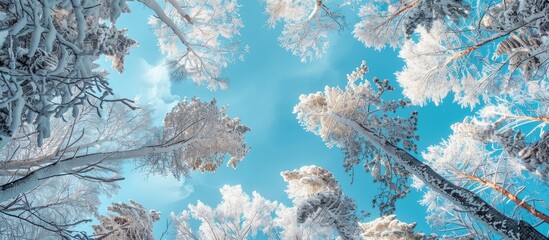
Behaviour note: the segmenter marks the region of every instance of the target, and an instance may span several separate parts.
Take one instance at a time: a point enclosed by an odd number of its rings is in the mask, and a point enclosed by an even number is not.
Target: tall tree
[[[390,104],[382,99],[381,95],[387,87],[380,86],[376,92],[369,81],[354,83],[368,71],[364,62],[359,69],[348,76],[349,81],[345,89],[326,87],[325,91],[307,95],[300,95],[300,102],[295,106],[294,110],[300,123],[308,130],[318,135],[330,146],[337,146],[348,152],[350,148],[362,154],[357,155],[361,160],[370,161],[376,153],[387,156],[388,167],[397,169],[415,176],[425,183],[428,187],[470,214],[473,218],[504,237],[516,239],[548,239],[527,222],[520,220],[516,220],[503,214],[490,204],[474,193],[453,183],[436,172],[429,166],[408,153],[406,149],[410,148],[409,139],[413,137],[416,120],[414,113],[411,118],[402,120],[397,117],[391,117],[387,114],[387,110],[397,110],[386,106],[399,106],[398,104]],[[407,103],[400,106],[406,107]]]
[[[213,171],[222,163],[226,156],[232,156],[227,164],[234,167],[245,156],[249,149],[244,142],[244,135],[249,129],[239,123],[238,118],[232,119],[225,114],[226,108],[218,108],[215,101],[205,103],[195,99],[179,103],[166,117],[163,129],[153,128],[150,124],[150,111],[143,109],[133,111],[118,104],[106,104],[103,117],[99,117],[91,107],[76,118],[68,117],[70,124],[57,123],[58,128],[51,129],[60,138],[51,138],[41,147],[37,147],[28,131],[33,126],[23,127],[2,151],[3,160],[0,165],[1,184],[0,189],[0,204],[5,213],[27,199],[32,192],[39,191],[53,180],[63,176],[81,180],[86,183],[98,183],[96,192],[101,192],[101,188],[123,179],[119,175],[118,167],[122,161],[136,159],[147,174],[170,174],[177,178],[185,176],[192,170]],[[65,232],[54,232],[65,237]],[[98,204],[95,200],[90,205]],[[28,201],[32,207],[33,200]]]
[[[478,116],[468,117],[462,122],[452,125],[453,134],[438,145],[430,146],[422,156],[431,167],[447,179],[452,179],[455,184],[472,191],[486,199],[490,199],[492,204],[505,213],[536,225],[549,223],[549,209],[544,207],[542,189],[547,179],[547,159],[546,129],[547,103],[535,96],[524,95],[516,95],[514,101],[500,99],[496,105],[487,105],[478,111]],[[430,190],[425,193],[422,204],[427,205],[429,210],[428,218],[433,225],[456,235],[469,234],[477,238],[489,238],[492,234],[470,218],[467,213]],[[529,98],[528,106],[519,105],[519,98]],[[523,174],[526,169],[530,174]]]

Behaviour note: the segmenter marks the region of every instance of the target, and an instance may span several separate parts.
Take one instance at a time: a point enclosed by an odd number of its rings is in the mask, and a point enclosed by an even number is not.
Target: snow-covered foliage
[[[409,190],[405,180],[408,174],[402,167],[392,161],[388,156],[378,149],[358,133],[337,119],[337,116],[343,116],[357,122],[383,136],[390,142],[397,143],[405,149],[415,151],[416,147],[414,140],[418,138],[415,134],[417,122],[417,112],[412,112],[408,118],[401,118],[393,114],[398,110],[407,108],[410,104],[407,100],[391,100],[387,101],[382,98],[382,94],[393,89],[387,80],[382,81],[375,77],[373,81],[364,80],[363,76],[368,70],[364,61],[358,69],[348,76],[348,83],[345,89],[326,86],[324,91],[300,96],[300,103],[293,107],[299,121],[306,129],[320,136],[329,147],[336,146],[342,149],[345,154],[344,165],[347,170],[351,170],[354,166],[363,162],[364,167],[374,176],[375,181],[379,181],[385,186],[381,194],[376,197],[375,203],[380,209],[383,214],[392,213],[397,199],[405,197]]]
[[[228,164],[233,166],[244,157],[248,150],[243,141],[243,135],[249,129],[239,124],[239,119],[231,119],[224,114],[225,108],[219,109],[215,106],[215,101],[206,104],[194,99],[190,103],[185,102],[177,106],[166,118],[165,138],[157,138],[162,135],[162,130],[151,127],[150,111],[146,108],[133,111],[120,103],[105,103],[100,117],[92,106],[84,106],[82,113],[75,118],[66,115],[69,125],[58,118],[52,122],[52,132],[59,138],[48,138],[40,148],[33,139],[33,125],[24,125],[0,153],[2,160],[0,164],[0,203],[5,206],[6,211],[23,201],[24,197],[39,193],[45,189],[44,185],[67,174],[68,178],[82,180],[83,184],[95,192],[95,196],[100,193],[109,193],[116,189],[116,181],[122,180],[117,169],[123,160],[138,159],[148,174],[171,172],[176,177],[193,170],[214,171],[228,154],[232,156]],[[97,203],[92,201],[87,203],[92,210]],[[54,196],[49,191],[45,201]],[[30,208],[40,201],[31,201]],[[63,232],[49,229],[54,233]]]
[[[405,68],[397,74],[397,80],[404,89],[404,94],[411,99],[414,104],[425,105],[428,100],[438,104],[450,93],[454,93],[454,100],[462,106],[475,106],[501,94],[510,96],[518,91],[523,91],[527,94],[535,94],[529,91],[533,84],[542,85],[547,84],[549,65],[548,31],[549,27],[549,3],[544,0],[513,0],[511,1],[501,1],[496,4],[488,2],[479,2],[475,5],[474,14],[470,14],[464,21],[452,23],[436,22],[430,27],[421,27],[417,29],[418,37],[407,40],[400,50],[400,56],[405,62]]]
[[[492,105],[487,105],[478,111],[478,117],[468,117],[462,122],[452,125],[453,134],[438,145],[430,146],[427,152],[423,153],[423,157],[432,168],[458,186],[469,189],[485,199],[491,199],[491,204],[507,214],[534,224],[540,221],[549,222],[548,209],[541,203],[543,195],[539,189],[530,187],[541,185],[547,181],[549,171],[547,157],[547,122],[549,114],[546,98],[549,92],[545,91],[535,95],[515,94],[514,99],[500,98]],[[466,211],[439,196],[436,192],[430,190],[425,193],[422,204],[427,205],[429,212],[427,218],[435,228],[446,229],[456,229],[447,233],[454,235],[468,235],[478,238],[488,238],[493,234],[469,216]],[[525,175],[525,170],[531,171]]]
[[[90,222],[89,215],[98,213],[99,197],[100,192],[98,184],[75,181],[72,177],[59,177],[42,182],[39,188],[22,196],[15,200],[0,206],[2,212],[0,215],[0,239],[58,239],[62,238],[71,239],[83,238],[83,234],[77,231],[71,230],[71,228],[81,223]],[[103,186],[107,188],[110,186]]]
[[[102,0],[82,1],[64,1],[8,0],[0,2],[0,12],[6,14],[2,21],[0,31],[7,33],[0,50],[0,78],[2,82],[0,86],[1,95],[0,106],[0,146],[3,146],[23,123],[34,124],[37,131],[36,137],[40,146],[43,139],[50,136],[50,117],[58,118],[68,111],[77,116],[83,105],[88,105],[90,100],[111,98],[112,92],[105,77],[106,73],[96,68],[95,60],[102,56],[110,57],[113,62],[113,67],[119,71],[123,70],[124,57],[129,53],[129,49],[137,43],[133,40],[127,37],[125,29],[117,29],[114,23],[121,12],[129,11],[124,1],[106,1]],[[105,21],[112,21],[109,26]],[[107,11],[100,10],[111,9]]]
[[[247,51],[247,47],[241,45],[237,39],[240,29],[244,26],[239,14],[239,6],[236,0],[187,0],[183,1],[167,0],[162,8],[155,0],[138,0],[152,10],[157,15],[150,17],[149,22],[155,29],[155,33],[158,37],[160,49],[167,56],[173,80],[191,79],[198,84],[207,84],[210,89],[220,88],[224,89],[228,87],[228,82],[221,77],[221,71],[230,63],[237,59],[243,60],[243,52]]]
[[[305,237],[306,236],[293,235],[297,233],[296,229],[303,223],[307,228],[320,229],[324,229],[324,231],[319,231],[320,235],[324,235],[332,229],[336,230],[341,238],[346,239],[355,239],[359,232],[358,219],[356,215],[356,205],[354,200],[344,195],[339,184],[330,172],[322,168],[314,166],[305,166],[295,170],[283,172],[281,174],[283,178],[288,184],[287,192],[294,205],[295,212],[297,215],[297,226],[283,225],[290,223],[294,224],[296,222],[276,219],[276,224],[284,230],[282,234],[284,239]],[[301,231],[306,234],[311,234],[311,232]],[[283,213],[288,210],[284,209],[280,212]]]
[[[349,76],[350,82],[345,92],[337,88],[331,88],[327,87],[324,93],[319,92],[314,94],[300,96],[300,103],[295,106],[294,111],[297,115],[298,120],[304,125],[306,129],[319,135],[330,146],[334,145],[346,150],[349,144],[354,144],[360,146],[369,145],[372,152],[385,156],[393,161],[392,168],[397,168],[406,175],[412,174],[420,180],[437,194],[458,208],[458,214],[467,213],[477,223],[507,238],[516,239],[529,239],[546,238],[529,223],[521,220],[517,220],[502,213],[495,207],[467,188],[457,185],[438,173],[431,167],[407,152],[406,142],[400,147],[401,136],[411,133],[408,139],[412,138],[416,121],[414,117],[407,121],[396,121],[392,119],[384,121],[380,124],[375,124],[377,120],[370,115],[376,103],[384,103],[380,96],[372,98],[374,92],[365,84],[353,85],[358,76],[362,76],[366,70],[366,66],[362,66],[358,70]],[[399,135],[392,133],[396,129],[400,130]],[[353,96],[354,91],[361,94],[357,96]],[[379,106],[375,111],[384,111]],[[395,200],[400,195],[393,195]],[[380,91],[385,89],[382,84]],[[400,106],[407,107],[407,103]],[[406,131],[411,127],[412,131]],[[354,100],[359,99],[364,102]],[[388,118],[386,114],[382,116]],[[401,191],[402,195],[406,193]],[[389,181],[393,180],[389,177]]]
[[[359,14],[361,21],[355,25],[354,36],[362,42],[368,47],[374,47],[378,50],[388,45],[394,48],[401,46],[405,36],[408,40],[420,25],[429,32],[435,21],[444,21],[448,19],[455,23],[466,17],[470,10],[470,6],[464,0],[409,0],[405,1],[385,0],[375,0],[364,4],[360,9]]]
[[[380,217],[370,222],[359,224],[362,230],[361,237],[366,240],[400,240],[398,239],[416,240],[437,239],[435,235],[426,236],[424,233],[418,232],[414,232],[414,229],[417,223],[405,223],[400,221],[396,219],[396,215],[389,215]]]
[[[99,216],[98,218],[100,222],[99,225],[92,226],[94,232],[93,239],[116,240],[151,240],[155,239],[152,232],[153,224],[160,219],[160,212],[153,210],[148,211],[141,205],[131,200],[130,199],[130,204],[120,202],[111,204],[107,209],[114,214],[110,214],[106,216]]]
[[[224,107],[218,108],[215,100],[208,103],[203,102],[196,98],[189,100],[186,99],[174,107],[172,111],[165,116],[164,123],[163,133],[160,141],[161,145],[172,149],[153,154],[146,158],[143,164],[145,168],[149,168],[151,172],[165,174],[169,172],[178,179],[192,170],[209,171],[214,172],[224,161],[227,156],[231,156],[226,166],[230,166],[236,169],[237,165],[245,156],[249,150],[244,140],[244,134],[251,129],[241,124],[239,118],[230,119],[225,112],[228,108]],[[182,147],[170,147],[170,146],[185,145]]]
[[[339,8],[336,5],[328,7],[330,1],[322,0],[297,0],[293,1],[281,0],[265,0],[266,12],[269,17],[268,22],[269,26],[274,28],[279,22],[283,24],[283,29],[280,37],[278,38],[281,46],[300,58],[302,62],[304,62],[320,58],[327,49],[329,45],[329,33],[343,30],[344,26],[344,16],[337,12],[331,10]]]
[[[395,236],[414,236],[406,239],[427,239],[424,234],[412,232],[416,223],[407,224],[396,220],[394,215],[380,218],[368,223],[357,223],[356,208],[354,201],[341,192],[341,188],[330,172],[317,166],[305,166],[297,170],[280,173],[288,184],[287,193],[294,206],[290,207],[266,199],[254,191],[251,197],[243,191],[240,185],[232,186],[225,185],[220,190],[222,197],[222,202],[214,208],[206,205],[200,201],[195,205],[190,204],[180,215],[171,214],[177,234],[176,239],[218,239],[222,240],[237,239],[252,239],[259,234],[274,239],[399,239]],[[199,221],[200,225],[199,230],[193,230],[191,226],[191,219]],[[334,230],[338,233],[338,237],[334,236]]]
[[[269,201],[254,191],[251,198],[248,194],[244,193],[240,185],[232,186],[226,185],[219,189],[222,197],[222,202],[214,208],[208,206],[199,201],[196,205],[188,204],[189,210],[185,210],[179,215],[171,214],[172,219],[177,232],[176,239],[186,240],[189,239],[218,239],[222,240],[237,239],[253,239],[260,232],[267,235],[271,235],[273,219],[272,213],[278,204],[276,201]],[[189,222],[190,218],[200,221],[200,226],[198,231],[192,229]]]

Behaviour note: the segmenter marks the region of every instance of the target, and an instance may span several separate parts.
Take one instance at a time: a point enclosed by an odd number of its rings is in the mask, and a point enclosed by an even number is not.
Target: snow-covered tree
[[[304,166],[299,169],[280,173],[288,185],[286,192],[294,205],[290,207],[266,199],[254,191],[251,197],[243,191],[240,185],[232,186],[225,185],[220,190],[222,197],[222,202],[214,208],[206,205],[200,201],[195,205],[189,204],[189,210],[185,210],[179,215],[172,214],[172,219],[177,232],[176,239],[250,239],[260,232],[265,236],[274,239],[335,239],[334,231],[338,233],[337,239],[395,239],[399,236],[414,236],[408,239],[427,239],[423,233],[414,233],[415,223],[407,224],[396,220],[394,215],[376,219],[372,222],[358,223],[356,213],[356,206],[353,200],[343,194],[340,185],[330,172],[320,167],[314,166]],[[200,221],[200,228],[196,231],[191,228],[191,218]]]
[[[74,230],[75,227],[82,223],[90,222],[89,215],[98,213],[99,197],[101,193],[109,193],[115,191],[117,187],[112,184],[106,183],[102,184],[91,182],[74,181],[73,177],[63,176],[51,178],[43,182],[40,187],[19,196],[14,200],[0,204],[0,239],[20,239],[24,240],[45,239],[75,239],[84,238],[85,234]]]
[[[414,240],[419,240],[438,239],[436,235],[430,234],[432,235],[427,236],[423,233],[419,232],[414,232],[414,229],[417,223],[405,223],[400,221],[396,219],[396,215],[389,215],[380,217],[370,222],[360,224],[361,230],[361,237],[366,240],[375,240],[379,239],[388,240],[397,240],[401,239]]]
[[[462,122],[452,125],[453,134],[441,143],[437,145],[429,147],[427,152],[423,153],[423,157],[430,166],[447,179],[451,179],[454,184],[469,189],[485,199],[490,199],[492,204],[508,215],[538,225],[538,223],[549,223],[549,210],[543,204],[543,191],[538,187],[533,188],[530,186],[544,186],[548,176],[547,145],[547,109],[548,105],[543,95],[535,96],[522,95],[521,99],[528,105],[521,105],[519,99],[509,100],[501,97],[496,105],[488,105],[479,110],[477,117],[468,117]],[[469,235],[478,238],[490,238],[492,234],[472,219],[465,210],[438,196],[440,195],[430,190],[425,193],[422,204],[428,206],[429,212],[427,218],[435,227],[447,230],[454,236]],[[524,174],[525,170],[531,174]]]
[[[345,25],[344,20],[344,16],[336,11],[331,11],[339,6],[334,6],[328,7],[329,1],[317,0],[264,0],[266,7],[266,12],[269,16],[268,25],[274,28],[280,21],[283,25],[283,29],[281,35],[278,39],[281,46],[300,58],[302,62],[313,60],[321,57],[323,53],[327,50],[329,43],[328,38],[330,33],[343,30]]]
[[[221,239],[225,240],[234,239],[249,239],[253,238],[260,232],[267,235],[271,234],[273,221],[272,212],[279,204],[275,201],[269,201],[254,191],[251,197],[243,191],[240,185],[232,186],[226,185],[219,189],[222,197],[222,202],[213,208],[204,204],[199,200],[196,205],[189,204],[189,210],[185,210],[179,215],[171,214],[172,219],[177,232],[176,239]],[[189,221],[191,217],[201,222],[198,231],[193,231],[190,225]]]
[[[94,229],[93,239],[114,240],[151,240],[155,239],[152,232],[153,224],[160,219],[160,212],[153,210],[148,211],[141,205],[131,200],[130,199],[130,204],[122,203],[114,203],[106,208],[111,212],[116,214],[110,214],[106,216],[98,216],[100,223],[91,227]]]
[[[400,56],[405,62],[405,68],[397,74],[397,80],[404,89],[404,94],[411,99],[414,104],[424,105],[428,100],[438,104],[450,93],[454,93],[454,99],[462,106],[474,106],[482,102],[486,102],[501,94],[510,95],[519,90],[530,90],[533,84],[546,84],[548,75],[549,58],[547,34],[549,27],[549,4],[543,0],[516,0],[512,1],[501,1],[496,4],[485,2],[479,2],[474,9],[476,14],[470,14],[465,21],[453,24],[437,22],[430,28],[423,27],[418,28],[419,38],[407,40],[400,51]]]
[[[365,44],[368,47],[373,47],[380,49],[388,45],[394,48],[400,47],[405,39],[409,38],[420,25],[429,31],[436,21],[445,21],[448,19],[456,23],[467,16],[471,8],[468,3],[462,0],[408,0],[404,1],[386,0],[374,0],[367,3],[360,7],[359,14],[361,21],[356,24],[353,32],[355,37]]]
[[[344,195],[339,184],[330,172],[325,169],[312,165],[314,166],[305,166],[295,170],[283,172],[281,174],[284,180],[288,183],[288,187],[286,191],[294,206],[290,211],[297,216],[297,222],[279,218],[275,219],[275,224],[283,229],[282,236],[283,239],[315,239],[322,235],[326,236],[334,230],[338,232],[339,236],[344,239],[353,239],[358,236],[360,230],[356,213],[356,205],[354,200]],[[282,213],[289,210],[283,209]],[[289,217],[286,214],[282,216]]]
[[[50,137],[50,118],[61,118],[67,110],[77,116],[82,107],[97,99],[101,100],[96,107],[101,108],[103,101],[114,101],[112,89],[109,87],[106,70],[98,69],[95,62],[99,57],[104,56],[113,62],[113,68],[120,72],[124,71],[124,59],[137,42],[126,36],[126,30],[116,28],[116,22],[121,13],[129,13],[130,9],[125,0],[60,0],[43,2],[38,0],[0,0],[0,36],[7,35],[1,42],[0,61],[0,89],[1,93],[0,106],[0,147],[5,145],[9,139],[24,123],[33,124],[37,130],[37,140],[40,146],[44,138]],[[173,79],[191,79],[198,84],[206,84],[212,89],[228,87],[227,83],[221,76],[221,70],[235,59],[241,59],[245,49],[236,38],[243,24],[238,15],[239,6],[235,0],[226,0],[206,1],[202,0],[188,1],[167,0],[163,6],[153,0],[141,0],[140,2],[153,11],[157,16],[151,18],[150,22],[156,29],[160,50],[167,55]],[[117,99],[129,106],[131,102],[126,99]]]
[[[436,172],[429,166],[416,158],[407,151],[413,143],[408,143],[414,136],[416,117],[402,120],[396,117],[392,118],[386,112],[384,106],[401,106],[395,102],[391,105],[384,101],[381,95],[386,88],[379,87],[376,92],[368,80],[355,85],[356,80],[363,77],[367,69],[364,65],[348,76],[349,82],[344,90],[337,88],[326,87],[325,91],[300,96],[300,102],[295,106],[294,110],[300,123],[308,130],[318,135],[330,146],[336,146],[341,148],[347,153],[349,148],[361,150],[366,149],[365,154],[357,155],[357,163],[363,160],[370,162],[375,153],[386,156],[388,168],[399,169],[402,175],[410,174],[420,179],[427,186],[458,207],[489,229],[505,237],[515,239],[542,239],[546,238],[527,222],[504,215],[493,206],[471,191],[454,184]]]
[[[191,79],[198,84],[207,84],[210,89],[220,88],[224,89],[228,87],[228,82],[221,77],[221,71],[230,63],[237,59],[243,60],[243,54],[248,48],[242,45],[237,38],[242,27],[244,26],[239,14],[239,5],[236,0],[185,0],[181,1],[173,0],[166,0],[164,6],[159,5],[155,0],[138,0],[156,13],[149,20],[149,24],[155,28],[155,33],[158,37],[160,49],[167,56],[173,80],[184,79]]]
[[[0,89],[1,93],[0,108],[0,146],[4,146],[23,123],[35,124],[39,146],[43,139],[50,136],[50,117],[60,118],[68,110],[74,115],[78,114],[83,105],[89,105],[89,101],[98,99],[102,101],[111,100],[113,93],[107,82],[105,71],[98,70],[94,61],[101,56],[108,56],[113,62],[113,67],[119,71],[123,70],[124,58],[136,42],[126,36],[126,30],[117,28],[114,24],[120,13],[129,11],[124,1],[49,1],[27,0],[6,0],[0,2],[0,11],[3,15],[0,31],[6,35],[1,47],[0,56]],[[111,21],[113,24],[107,25],[106,21]],[[121,102],[129,103],[126,99]]]
[[[54,121],[52,132],[60,138],[48,138],[40,148],[32,138],[33,125],[24,125],[1,152],[2,160],[0,164],[0,203],[7,211],[32,193],[41,190],[54,179],[63,176],[84,181],[86,185],[100,183],[95,186],[97,194],[116,186],[115,182],[124,179],[119,176],[118,167],[122,161],[135,159],[148,174],[170,174],[178,178],[193,170],[214,171],[222,162],[226,156],[232,156],[228,165],[235,167],[248,151],[248,147],[244,144],[244,135],[249,129],[239,123],[238,119],[231,119],[225,115],[225,108],[218,109],[214,102],[204,103],[195,98],[178,104],[167,116],[163,130],[154,128],[150,124],[150,111],[146,109],[132,110],[118,104],[105,104],[102,116],[97,115],[92,107],[86,108],[78,117],[66,116],[70,124]],[[51,192],[45,198],[52,197]]]
[[[396,200],[404,198],[409,191],[406,180],[409,174],[398,162],[391,161],[388,154],[376,148],[374,144],[369,141],[359,141],[365,137],[340,123],[338,119],[331,116],[335,113],[355,120],[368,127],[378,134],[382,134],[391,142],[400,143],[403,149],[415,151],[416,147],[414,140],[418,138],[415,134],[417,122],[417,112],[412,112],[408,118],[402,118],[394,116],[394,112],[399,109],[408,107],[410,103],[404,100],[394,100],[386,101],[381,97],[384,92],[393,90],[386,80],[374,79],[373,83],[366,81],[359,81],[368,70],[364,61],[358,69],[347,77],[349,81],[345,90],[338,87],[326,87],[324,93],[318,92],[313,94],[300,96],[300,103],[294,107],[294,111],[301,123],[305,126],[306,130],[311,131],[318,135],[331,147],[335,146],[341,148],[345,154],[344,167],[349,171],[364,160],[363,166],[374,176],[374,180],[380,182],[383,186],[383,190],[375,199],[374,204],[378,206],[382,215],[391,214],[394,210]]]

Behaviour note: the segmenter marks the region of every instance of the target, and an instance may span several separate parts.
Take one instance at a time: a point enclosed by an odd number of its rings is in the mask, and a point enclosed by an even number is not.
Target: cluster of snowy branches
[[[126,36],[126,30],[116,28],[114,24],[121,13],[129,11],[124,1],[64,1],[6,0],[0,2],[0,10],[4,15],[1,24],[2,31],[6,31],[1,48],[0,57],[1,96],[0,115],[0,146],[4,146],[12,135],[25,123],[35,125],[38,144],[51,135],[50,124],[50,117],[61,118],[68,110],[76,117],[83,105],[91,105],[90,101],[100,100],[96,105],[110,99],[113,93],[106,80],[106,71],[98,69],[94,61],[101,56],[107,56],[112,59],[114,68],[119,71],[123,70],[124,58],[136,42]],[[112,23],[109,27],[105,22],[110,20]],[[128,103],[127,99],[120,101]]]
[[[116,21],[122,13],[129,13],[130,9],[125,0],[80,0],[76,1],[60,0],[50,1],[28,0],[2,0],[0,4],[2,40],[0,59],[1,98],[0,107],[0,146],[3,146],[22,124],[27,123],[35,125],[39,145],[51,135],[50,126],[50,117],[61,118],[68,110],[76,117],[84,105],[90,105],[101,109],[103,101],[115,101],[113,92],[108,83],[107,70],[97,69],[98,64],[94,63],[99,57],[104,56],[113,62],[113,68],[120,72],[124,71],[124,59],[129,53],[130,48],[137,45],[136,41],[126,36],[126,30],[116,28]],[[227,87],[227,82],[221,78],[221,70],[236,58],[241,58],[245,48],[235,39],[243,25],[238,16],[239,5],[234,1],[225,0],[213,1],[166,1],[166,7],[161,7],[156,1],[148,0],[139,1],[152,10],[157,16],[151,18],[150,23],[157,28],[156,32],[162,52],[167,54],[174,79],[191,79],[199,84],[206,83],[211,89]],[[116,99],[130,107],[131,101],[124,99]]]
[[[6,224],[0,231],[4,234],[19,234],[22,228],[42,228],[60,236],[66,237],[75,235],[65,229],[71,227],[72,218],[82,219],[86,214],[97,213],[98,197],[100,193],[113,193],[118,187],[116,182],[123,179],[119,173],[119,167],[124,160],[137,160],[140,167],[148,174],[170,174],[177,178],[193,170],[214,171],[228,155],[232,158],[227,164],[233,167],[245,156],[249,148],[244,144],[244,135],[249,129],[239,123],[239,118],[232,119],[225,115],[225,108],[218,108],[215,101],[204,103],[195,98],[180,103],[166,116],[164,129],[151,127],[151,111],[146,108],[133,110],[116,103],[105,103],[101,118],[92,106],[84,106],[82,112],[78,117],[66,116],[68,123],[56,118],[52,123],[52,133],[59,137],[46,139],[41,147],[37,145],[32,133],[33,125],[25,125],[16,132],[11,140],[0,152],[2,160],[0,164],[0,207],[2,212],[0,216]],[[68,212],[77,211],[69,218],[62,218],[48,205],[69,208]],[[51,197],[53,189],[62,196],[66,190],[67,197]],[[61,183],[66,188],[57,188]],[[75,190],[79,194],[68,194]],[[86,195],[79,200],[80,194]],[[24,217],[27,213],[32,217]]]
[[[371,81],[378,87],[376,92],[370,81],[362,79],[367,70],[364,61],[358,69],[348,76],[349,82],[345,89],[326,87],[324,91],[300,96],[300,102],[293,108],[298,120],[306,129],[320,136],[329,147],[336,146],[342,149],[346,155],[344,166],[348,166],[349,149],[359,150],[367,148],[367,152],[356,155],[355,165],[363,161],[365,166],[378,181],[380,172],[374,166],[384,166],[386,175],[391,169],[400,174],[389,175],[387,182],[398,181],[399,177],[413,175],[417,186],[426,185],[429,189],[421,203],[428,205],[430,214],[428,218],[436,226],[444,227],[451,235],[462,237],[489,238],[494,232],[508,238],[519,239],[541,239],[546,238],[533,227],[538,222],[530,223],[529,219],[534,218],[546,223],[549,218],[529,202],[540,201],[534,197],[527,201],[519,199],[518,194],[526,189],[522,170],[529,170],[533,175],[537,175],[542,182],[546,182],[547,166],[547,135],[545,127],[547,116],[547,107],[546,98],[542,98],[539,108],[544,115],[535,117],[524,115],[527,111],[521,111],[518,103],[506,105],[503,98],[497,106],[489,105],[480,110],[482,119],[467,119],[463,122],[453,126],[454,134],[440,146],[429,147],[429,152],[422,155],[427,162],[422,162],[407,152],[415,145],[406,141],[413,138],[416,122],[415,111],[408,120],[392,119],[384,110],[389,109],[394,112],[397,107],[389,108],[384,106],[409,106],[406,102],[402,104],[389,104],[382,101],[383,90],[393,88],[380,86],[378,79]],[[519,129],[524,123],[539,122],[531,132],[539,129],[540,139],[533,143],[528,143]],[[514,211],[510,214],[498,210],[498,204],[510,201],[533,217],[520,217],[523,212]],[[409,190],[406,186],[405,191],[393,192],[391,197],[394,211],[394,201]],[[492,199],[489,203],[481,197]],[[354,82],[358,80],[362,81],[358,85]],[[527,193],[530,199],[533,193]],[[458,227],[449,227],[453,223]]]
[[[261,235],[274,239],[418,239],[431,239],[424,234],[414,231],[415,223],[407,224],[397,220],[395,215],[378,218],[366,223],[359,223],[354,200],[344,195],[341,188],[330,172],[320,167],[314,166],[305,166],[293,171],[282,172],[281,175],[288,184],[287,193],[294,206],[289,207],[275,201],[269,201],[254,191],[251,197],[243,191],[241,185],[231,186],[225,185],[220,190],[222,197],[222,202],[214,208],[206,205],[199,201],[196,205],[189,204],[189,210],[184,210],[179,216],[172,213],[177,239],[252,239]],[[194,230],[191,226],[191,218],[200,222],[199,230]]]

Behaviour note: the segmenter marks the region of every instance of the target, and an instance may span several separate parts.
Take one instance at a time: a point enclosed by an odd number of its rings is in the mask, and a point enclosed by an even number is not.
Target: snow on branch
[[[161,52],[167,55],[171,72],[172,80],[181,80],[190,79],[198,84],[205,84],[212,90],[219,88],[224,89],[228,87],[228,82],[221,77],[221,71],[236,59],[243,60],[243,54],[248,51],[247,46],[243,46],[237,38],[243,25],[239,12],[240,7],[236,0],[190,0],[186,1],[166,0],[164,6],[160,6],[155,0],[138,0],[152,10],[157,15],[150,17],[149,22],[155,29]]]
[[[111,204],[107,209],[114,214],[110,214],[106,216],[98,216],[100,223],[92,226],[94,233],[91,239],[114,240],[151,240],[155,239],[152,232],[153,224],[160,219],[160,212],[153,210],[148,211],[141,205],[131,200],[130,199],[129,204],[120,202]]]
[[[114,22],[121,12],[129,11],[124,1],[70,1],[7,0],[0,2],[0,7],[6,16],[2,23],[9,23],[2,31],[7,31],[7,36],[1,47],[0,62],[0,90],[2,94],[0,102],[0,146],[4,146],[9,139],[23,123],[33,124],[37,130],[36,138],[40,146],[44,139],[50,136],[50,119],[62,117],[65,111],[77,116],[82,107],[97,99],[102,100],[94,107],[101,108],[102,101],[114,101],[112,97],[113,93],[106,78],[106,72],[96,70],[98,65],[93,62],[101,56],[106,56],[112,59],[114,68],[123,71],[124,58],[129,52],[130,48],[136,45],[135,41],[127,37],[125,29],[117,29]],[[121,98],[119,101],[129,105],[130,101]],[[110,27],[104,22],[108,20],[112,21]]]
[[[415,151],[416,147],[414,140],[419,139],[415,133],[417,122],[417,112],[412,112],[408,118],[401,118],[393,114],[398,110],[405,110],[411,103],[406,100],[391,100],[387,101],[382,98],[382,94],[394,90],[387,80],[380,81],[377,77],[372,81],[364,80],[363,76],[368,70],[364,61],[359,68],[348,76],[348,83],[345,89],[326,86],[324,91],[300,96],[300,103],[294,107],[294,112],[297,116],[298,121],[308,130],[320,136],[329,147],[336,146],[342,149],[345,154],[344,166],[348,172],[354,167],[362,162],[365,169],[371,173],[375,180],[380,182],[385,186],[374,202],[383,214],[393,213],[396,200],[404,198],[409,191],[405,180],[409,175],[399,164],[394,162],[384,152],[379,150],[368,141],[357,141],[364,138],[352,129],[339,122],[332,114],[338,114],[358,122],[372,129],[377,133],[384,136],[390,141],[398,144],[405,149]]]
[[[279,22],[283,22],[283,29],[281,35],[278,39],[281,46],[300,58],[302,62],[310,61],[321,57],[326,51],[329,45],[329,33],[343,30],[345,26],[344,17],[341,13],[332,10],[337,8],[337,6],[329,7],[325,4],[330,1],[316,0],[299,0],[295,1],[279,0],[265,0],[266,13],[269,15],[268,24],[274,28]]]

